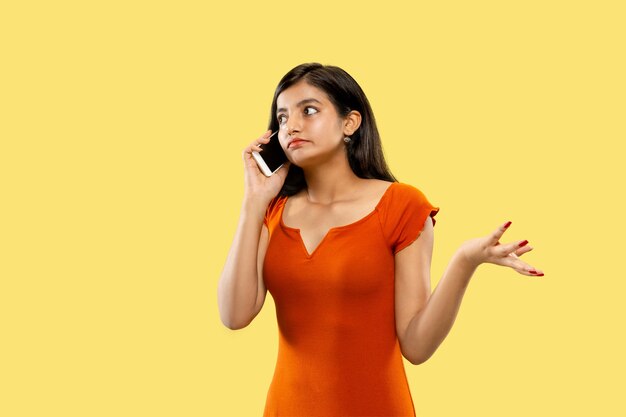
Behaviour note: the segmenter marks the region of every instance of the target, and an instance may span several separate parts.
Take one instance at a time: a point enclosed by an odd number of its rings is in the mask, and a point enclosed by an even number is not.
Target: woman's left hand
[[[479,238],[471,239],[463,243],[459,249],[460,253],[467,262],[476,267],[483,263],[491,263],[510,267],[521,274],[531,276],[544,276],[543,272],[533,267],[518,258],[534,248],[527,245],[527,240],[504,244],[500,244],[499,240],[510,225],[509,221],[487,236]]]

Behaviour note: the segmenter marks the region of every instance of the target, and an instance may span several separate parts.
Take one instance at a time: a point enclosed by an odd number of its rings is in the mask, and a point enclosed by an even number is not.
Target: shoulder
[[[271,213],[272,212],[279,206],[285,202],[287,198],[286,196],[285,196],[278,195],[273,198],[270,201],[267,208],[267,213]]]
[[[284,205],[288,197],[279,195],[277,195],[270,201],[267,207],[264,219],[264,223],[268,228],[273,229],[277,225],[280,220],[280,209],[282,205]]]
[[[426,201],[426,196],[423,191],[419,188],[413,185],[407,183],[397,182],[391,186],[393,191],[393,198],[397,204],[399,202],[412,203],[420,203]]]
[[[411,184],[399,182],[395,182],[390,187],[389,191],[381,202],[380,207],[381,217],[385,223],[396,223],[401,222],[407,218],[412,218],[416,216],[424,221],[427,213],[436,212],[440,209],[431,203],[425,193],[419,188]]]
[[[391,186],[393,191],[387,199],[385,204],[381,208],[380,218],[383,231],[386,235],[393,254],[397,253],[412,242],[417,239],[426,224],[427,218],[431,216],[433,227],[435,223],[434,217],[440,208],[431,204],[422,190],[414,185],[398,182]]]

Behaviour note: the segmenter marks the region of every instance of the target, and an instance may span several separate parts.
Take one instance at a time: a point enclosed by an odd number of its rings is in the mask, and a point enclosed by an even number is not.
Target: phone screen
[[[288,161],[287,157],[284,152],[282,148],[278,139],[278,135],[270,138],[270,141],[266,144],[261,145],[262,150],[258,152],[272,172],[276,171],[281,165]]]

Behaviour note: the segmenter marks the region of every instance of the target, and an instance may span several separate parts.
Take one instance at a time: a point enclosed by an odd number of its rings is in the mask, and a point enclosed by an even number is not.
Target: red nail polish
[[[532,274],[537,274],[537,271],[535,270],[529,270],[528,272]]]
[[[525,240],[521,242],[518,246],[518,247],[522,247],[526,245],[528,242],[528,240]]]
[[[505,229],[509,227],[512,223],[511,221],[508,221],[504,226]]]

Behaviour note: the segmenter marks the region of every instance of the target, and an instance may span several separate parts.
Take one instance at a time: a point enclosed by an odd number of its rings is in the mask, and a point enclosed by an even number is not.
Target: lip
[[[292,139],[288,142],[288,148],[290,148],[301,145],[303,143],[307,142],[309,141],[297,137]]]

